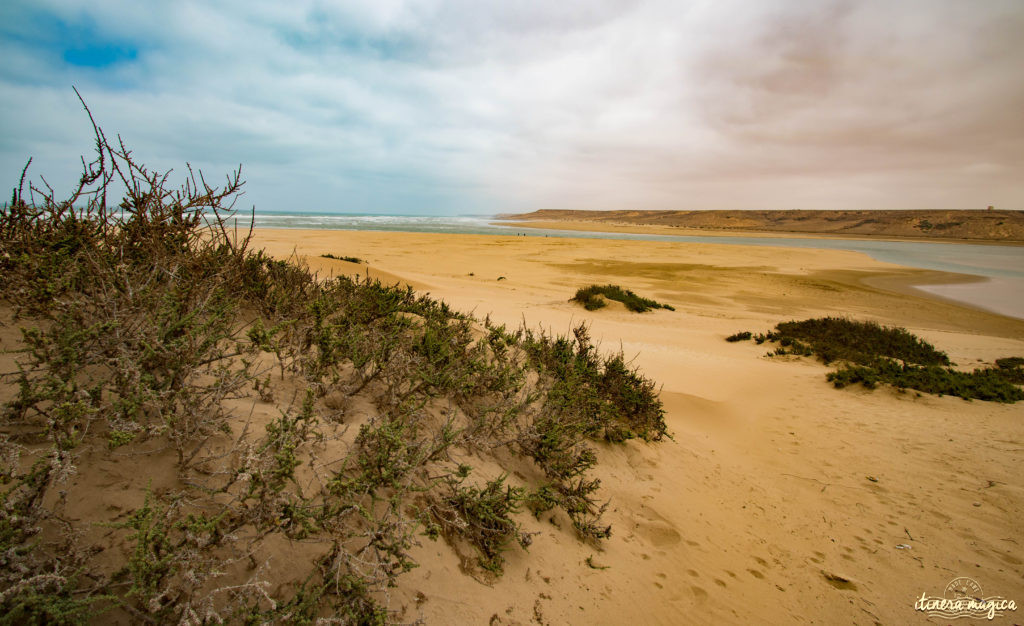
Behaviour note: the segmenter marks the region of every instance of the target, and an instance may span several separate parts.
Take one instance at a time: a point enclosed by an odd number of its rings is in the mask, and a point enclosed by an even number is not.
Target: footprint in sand
[[[660,547],[672,545],[679,543],[681,539],[679,532],[673,527],[665,522],[655,521],[642,522],[638,529],[638,533],[652,545],[656,547]]]
[[[650,473],[650,470],[655,469],[659,466],[657,462],[647,457],[642,451],[631,448],[627,448],[627,462],[637,479],[644,482],[649,482],[655,479],[654,475]]]
[[[1022,563],[1021,560],[1009,554],[998,552],[995,554],[998,558],[1011,565],[1019,565]]]
[[[857,584],[848,577],[831,572],[822,570],[821,574],[825,578],[826,582],[837,589],[843,590],[856,591],[857,589]]]
[[[644,507],[642,515],[638,515],[636,533],[652,545],[656,547],[663,547],[677,544],[683,539],[675,526],[662,516],[648,507]]]

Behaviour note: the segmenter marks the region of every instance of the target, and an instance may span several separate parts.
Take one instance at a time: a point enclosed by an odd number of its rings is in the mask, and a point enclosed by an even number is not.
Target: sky
[[[0,183],[13,188],[29,156],[33,180],[42,175],[60,192],[71,187],[92,147],[91,127],[71,86],[77,87],[107,135],[119,135],[147,166],[181,174],[187,162],[215,180],[242,164],[246,193],[240,204],[261,211],[320,211],[423,215],[488,214],[546,209],[916,209],[1024,208],[1024,3],[1020,0],[710,0],[493,1],[465,0],[271,1],[5,0],[0,7]]]

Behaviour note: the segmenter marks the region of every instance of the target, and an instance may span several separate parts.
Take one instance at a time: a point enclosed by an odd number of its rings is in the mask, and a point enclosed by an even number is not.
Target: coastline
[[[993,333],[1008,337],[1024,336],[1024,320],[916,288],[921,285],[973,283],[986,280],[973,275],[907,267],[877,261],[860,252],[811,248],[759,247],[728,244],[606,239],[547,238],[486,235],[256,228],[254,240],[280,259],[297,252],[310,267],[322,274],[355,273],[436,293],[439,289],[452,289],[474,311],[487,302],[486,298],[471,298],[465,291],[491,287],[481,275],[494,274],[490,280],[507,273],[503,285],[536,290],[529,280],[523,285],[513,276],[515,260],[535,259],[520,271],[532,271],[542,257],[557,258],[560,272],[580,268],[577,281],[590,277],[599,282],[617,274],[626,282],[646,281],[658,292],[670,298],[730,302],[737,308],[748,308],[754,300],[764,308],[783,311],[793,308],[826,314],[838,311],[874,313],[886,310],[898,311],[887,322],[900,325],[931,325],[935,327]],[[596,260],[611,253],[623,255],[621,264],[600,263],[588,269],[581,259]],[[318,257],[327,253],[356,256],[369,261],[360,265]],[[645,258],[658,260],[635,271],[629,269]],[[843,290],[843,298],[822,301],[821,294],[836,294]],[[429,261],[425,263],[420,250],[431,249]],[[730,290],[753,296],[747,299],[732,296]],[[676,280],[684,276],[694,279],[689,286]],[[767,286],[777,287],[777,294],[764,293]],[[481,272],[474,265],[495,268]],[[572,296],[567,283],[565,299]],[[729,314],[729,306],[718,313]]]
[[[575,239],[594,238],[594,232],[605,235],[624,234],[625,238],[603,237],[605,241],[615,240],[650,241],[720,245],[735,245],[750,248],[769,246],[799,249],[819,249],[812,241],[822,241],[821,249],[848,250],[869,255],[877,260],[893,265],[923,270],[910,278],[877,282],[881,288],[890,288],[900,293],[938,301],[958,303],[968,308],[1024,319],[1024,274],[1010,268],[1012,280],[999,279],[1002,285],[998,288],[988,280],[993,276],[1000,275],[1007,263],[1013,264],[1004,253],[995,254],[995,248],[1007,250],[1006,246],[964,248],[966,256],[954,255],[941,249],[942,244],[949,242],[843,237],[806,237],[775,233],[738,233],[719,231],[713,237],[704,232],[661,226],[601,226],[592,230],[590,222],[577,222],[561,234],[551,233],[552,237]],[[519,240],[524,233],[511,230],[505,233],[463,231],[380,230],[361,228],[282,227],[256,226],[256,230],[302,233],[315,238],[321,233],[337,230],[355,232],[375,232],[383,234],[435,234],[453,236],[477,236],[510,237]],[[555,222],[521,223],[539,237],[547,227],[563,225]],[[950,286],[972,281],[991,285],[977,287],[969,291],[945,288]],[[685,239],[690,233],[697,239]],[[936,244],[937,249],[926,244]]]
[[[789,357],[766,358],[763,345],[726,343],[724,337],[740,330],[763,332],[779,321],[838,313],[909,328],[966,368],[1024,352],[1024,322],[908,291],[915,281],[973,279],[882,263],[850,251],[641,241],[350,231],[255,230],[253,245],[278,258],[296,256],[322,275],[353,274],[409,284],[475,316],[518,327],[520,323],[564,333],[581,321],[605,350],[620,350],[659,385],[674,442],[598,446],[599,473],[614,534],[598,548],[576,542],[572,530],[523,514],[524,527],[538,534],[529,555],[510,550],[504,577],[487,585],[466,575],[452,552],[425,539],[414,553],[421,566],[408,574],[393,601],[415,608],[429,623],[527,623],[537,615],[552,623],[692,622],[827,623],[928,623],[912,609],[921,592],[938,593],[956,574],[970,575],[991,591],[1015,599],[1022,570],[1016,545],[1003,540],[1023,532],[1024,500],[1018,488],[1019,448],[1024,438],[1019,406],[876,389],[833,389],[820,362]],[[635,315],[619,308],[590,312],[568,301],[575,289],[590,282],[617,283],[677,308]],[[966,448],[951,436],[967,423],[977,440],[1008,443]],[[360,257],[360,264],[321,258],[325,253]]]
[[[1024,275],[1011,279],[992,276],[1001,272],[994,267],[982,266],[940,269],[946,262],[935,265],[936,258],[942,255],[914,253],[915,258],[898,259],[900,249],[870,250],[869,246],[877,248],[886,244],[938,244],[979,245],[1013,248],[1014,244],[1007,242],[980,242],[965,240],[948,240],[887,237],[866,237],[795,233],[720,231],[711,232],[667,226],[595,224],[600,228],[593,230],[589,228],[594,222],[576,221],[566,232],[582,232],[621,233],[631,235],[694,237],[709,243],[718,237],[725,243],[736,243],[736,239],[753,240],[775,240],[786,246],[786,241],[807,242],[816,240],[829,243],[823,247],[834,248],[841,242],[852,242],[850,249],[867,252],[873,257],[900,265],[939,272],[935,274],[925,274],[911,284],[904,284],[900,281],[878,282],[881,287],[891,284],[893,289],[905,294],[929,297],[949,302],[957,302],[968,307],[1024,319]],[[550,230],[562,224],[558,222],[516,222],[519,227]],[[956,286],[972,282],[982,284],[970,289]]]

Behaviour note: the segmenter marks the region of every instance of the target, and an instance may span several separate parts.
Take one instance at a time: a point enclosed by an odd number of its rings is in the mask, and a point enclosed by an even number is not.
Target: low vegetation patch
[[[904,329],[833,317],[779,323],[773,331],[752,337],[757,344],[770,343],[779,345],[769,356],[778,355],[815,356],[825,364],[836,364],[836,369],[827,374],[827,379],[839,389],[858,382],[869,389],[881,384],[888,384],[899,389],[913,389],[921,392],[1011,403],[1024,399],[1024,359],[1017,357],[998,359],[995,367],[978,369],[968,372],[954,369],[946,354]],[[727,342],[752,338],[750,332],[728,336]]]
[[[615,300],[623,303],[628,310],[635,312],[644,312],[655,309],[676,310],[671,305],[663,304],[650,299],[640,297],[631,290],[625,290],[619,286],[610,284],[605,286],[595,285],[579,289],[571,300],[583,305],[586,310],[596,310],[607,306],[606,300]]]
[[[237,172],[219,189],[194,174],[179,188],[168,188],[166,174],[151,172],[95,127],[97,155],[68,199],[22,182],[0,212],[0,313],[22,338],[5,346],[9,367],[0,380],[0,614],[11,623],[81,623],[104,620],[140,623],[316,623],[377,624],[410,620],[398,605],[415,605],[412,595],[401,597],[400,577],[417,566],[410,550],[424,540],[445,539],[474,576],[500,576],[507,551],[532,542],[529,513],[563,516],[580,540],[596,543],[611,534],[594,469],[596,443],[668,437],[656,386],[617,354],[600,353],[581,324],[567,337],[475,319],[407,288],[344,276],[319,281],[301,265],[269,258],[225,226],[232,202],[243,184]],[[117,180],[129,193],[116,207],[106,204]],[[107,495],[84,491],[99,482]]]
[[[1024,385],[1024,357],[1008,357],[995,360],[995,364],[999,369],[1003,377],[1010,381],[1020,385]]]
[[[950,362],[946,354],[902,328],[886,327],[873,322],[863,322],[837,317],[828,317],[779,323],[774,331],[754,337],[758,344],[766,341],[778,343],[783,347],[792,347],[793,352],[807,347],[826,364],[836,361],[845,361],[862,364],[869,364],[879,358],[892,359],[911,364],[948,366]]]
[[[1011,403],[1024,400],[1024,393],[1011,376],[1015,373],[997,368],[982,368],[967,372],[936,366],[919,366],[903,364],[890,360],[880,360],[873,365],[844,365],[826,376],[838,389],[859,382],[865,387],[873,388],[880,383],[888,384],[900,389],[910,389],[940,395],[951,395],[963,398]],[[1018,381],[1021,373],[1019,369],[1015,371]]]
[[[336,260],[344,261],[357,264],[360,264],[364,262],[363,260],[357,257],[349,256],[337,256],[331,253],[321,254],[321,258],[326,258]]]

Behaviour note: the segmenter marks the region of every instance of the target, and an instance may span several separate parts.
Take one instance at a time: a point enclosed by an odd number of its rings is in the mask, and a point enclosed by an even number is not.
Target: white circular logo
[[[958,577],[951,581],[946,587],[944,591],[944,597],[950,599],[971,598],[979,600],[984,597],[980,585],[973,579],[966,577]]]

